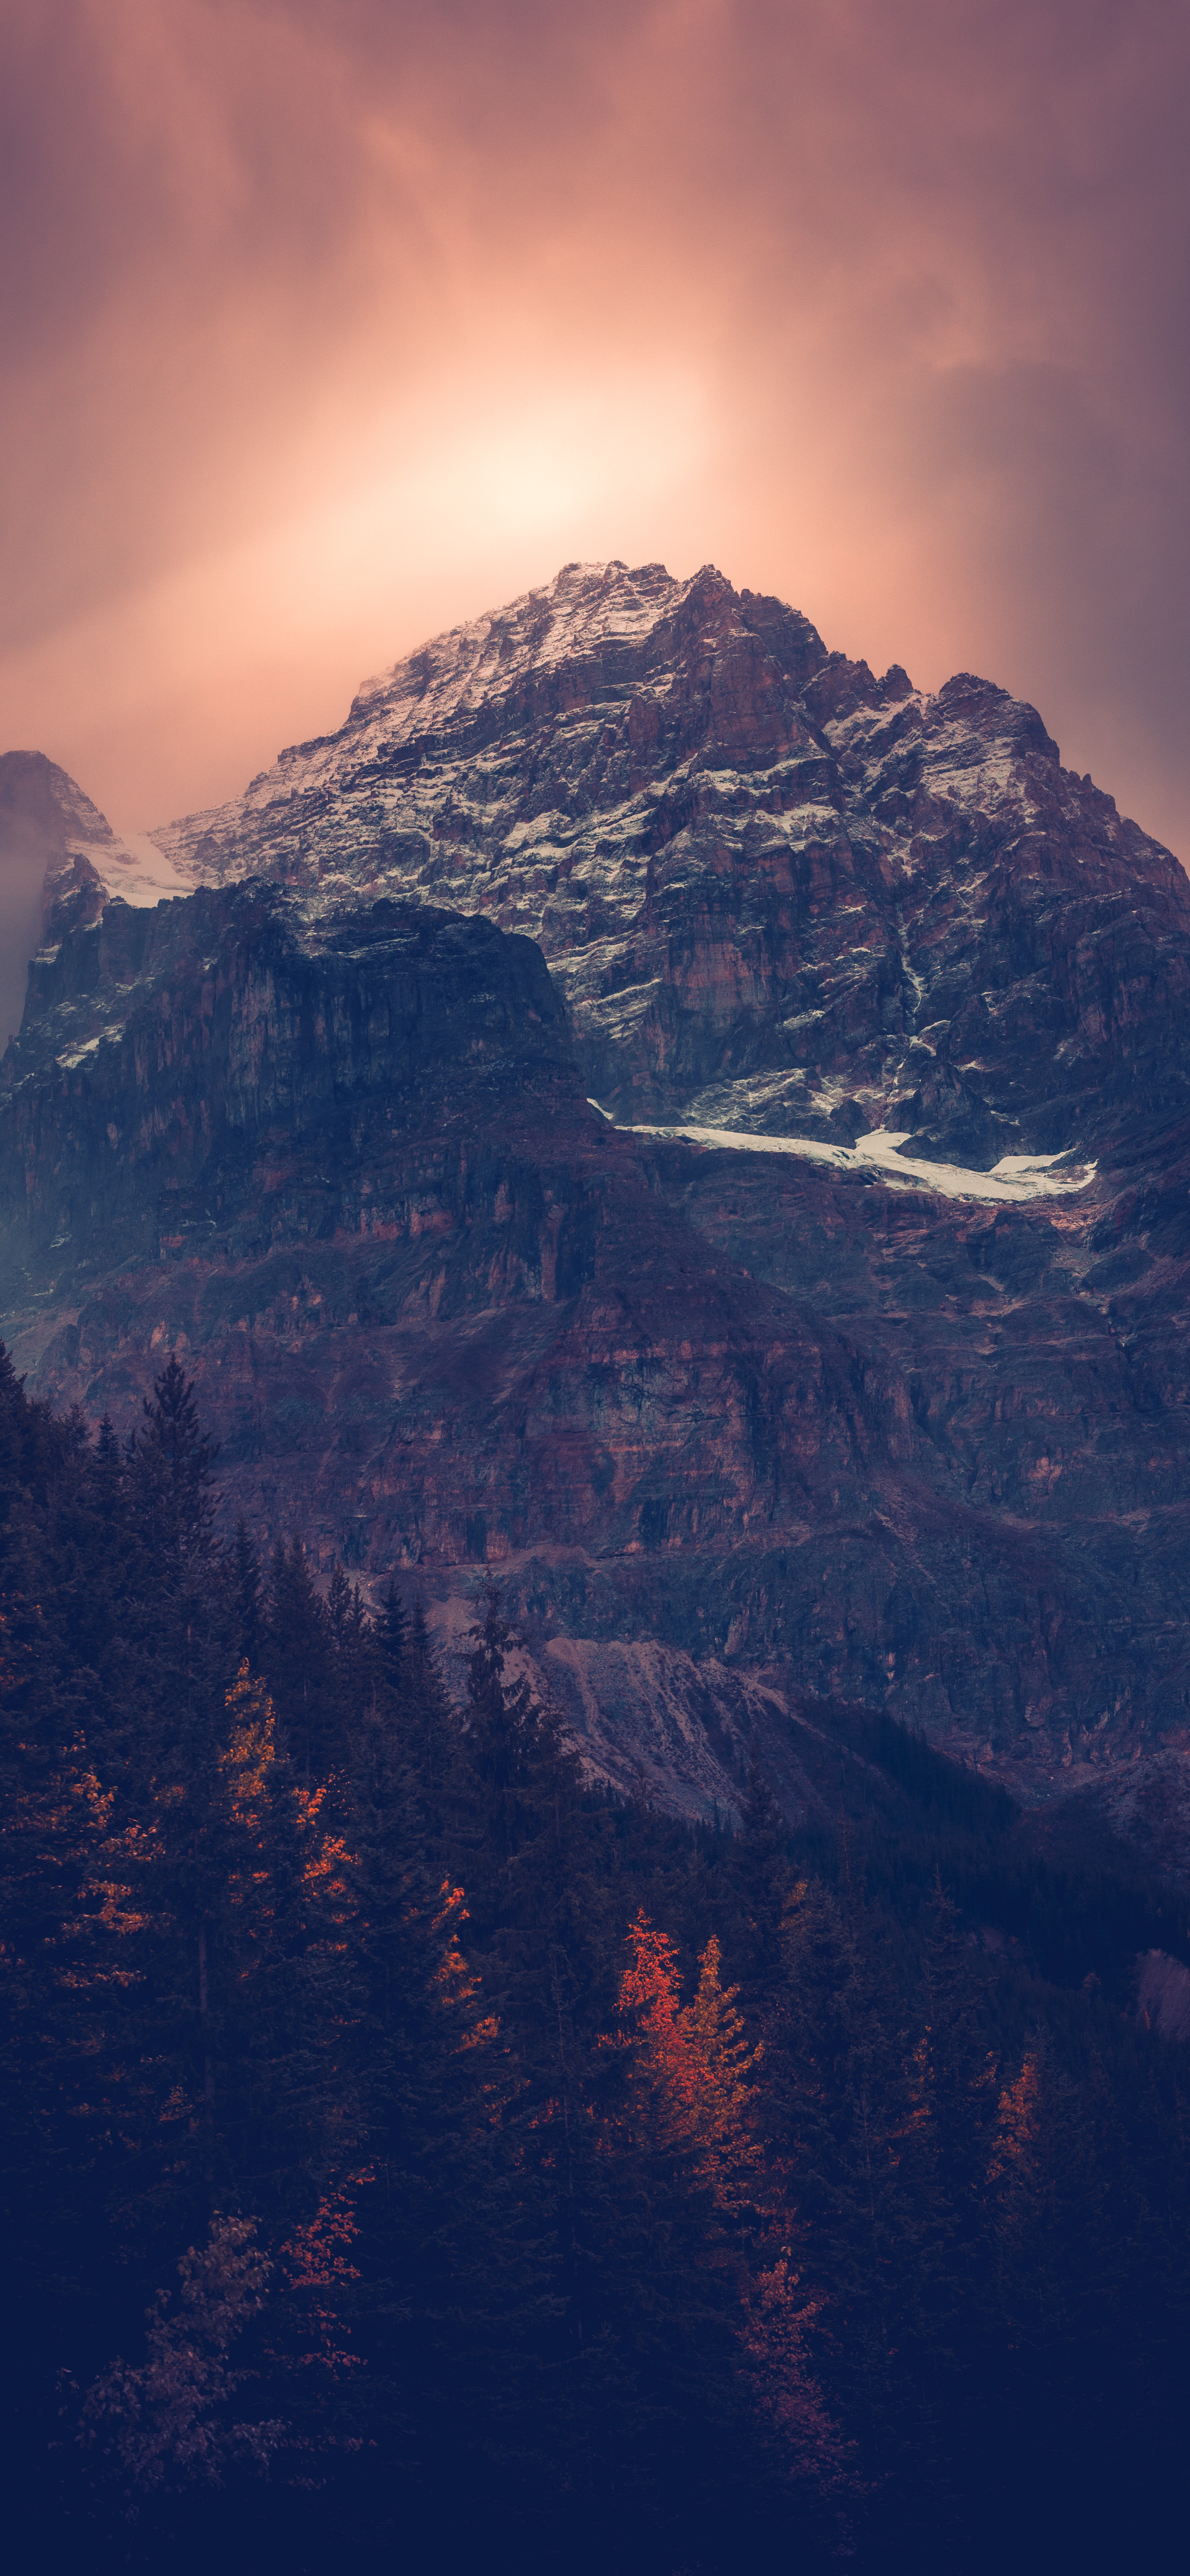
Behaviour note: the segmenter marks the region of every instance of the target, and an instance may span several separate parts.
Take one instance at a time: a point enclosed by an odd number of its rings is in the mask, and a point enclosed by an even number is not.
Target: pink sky
[[[1190,15],[1178,0],[719,0],[587,0],[434,0],[9,0],[0,23],[0,453],[0,747],[39,747],[71,771],[120,828],[137,829],[234,791],[285,743],[339,723],[357,681],[437,629],[517,594],[575,556],[663,560],[680,575],[704,561],[805,608],[830,642],[934,687],[955,667],[979,669],[1039,704],[1067,759],[1190,858],[1187,199]]]

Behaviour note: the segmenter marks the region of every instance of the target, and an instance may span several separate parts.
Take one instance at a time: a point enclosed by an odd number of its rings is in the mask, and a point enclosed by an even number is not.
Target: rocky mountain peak
[[[854,1710],[888,1709],[1044,1799],[1072,1787],[1142,1832],[1145,1795],[1180,1817],[1190,1621],[1185,1372],[1176,1330],[1190,1257],[1190,887],[1176,861],[1067,768],[1036,710],[966,672],[932,694],[828,648],[804,615],[705,566],[687,580],[615,562],[567,566],[544,588],[433,640],[360,690],[340,730],[289,749],[238,798],[123,845],[64,773],[26,753],[0,764],[7,850],[57,905],[0,1102],[1,1327],[41,1393],[124,1415],[170,1349],[196,1374],[222,1440],[232,1494],[263,1542],[300,1527],[319,1563],[417,1583],[445,1640],[465,1630],[484,1569],[498,1569],[548,1685],[602,1776],[698,1812],[733,1799],[742,1745],[756,1733],[790,1803],[805,1793],[797,1746]]]
[[[531,676],[569,662],[580,666],[625,644],[641,644],[705,578],[676,582],[660,564],[630,570],[622,563],[576,564],[565,565],[551,582],[430,641],[405,660],[360,686],[349,713],[348,723],[383,723],[387,739],[399,743],[415,730],[454,720],[464,711],[516,688]]]
[[[550,584],[434,640],[361,690],[339,732],[291,748],[237,800],[159,831],[153,839],[179,884],[262,874],[288,887],[311,917],[355,894],[403,893],[487,916],[536,940],[565,992],[588,1089],[618,1120],[829,1140],[885,1130],[909,1137],[912,1154],[988,1169],[1006,1156],[1087,1151],[1135,1107],[1134,1033],[1163,1049],[1184,1007],[1190,951],[1190,889],[1175,861],[1068,770],[1036,711],[974,674],[957,674],[931,697],[895,665],[883,677],[825,646],[808,619],[776,598],[735,589],[713,565],[677,581],[662,566],[566,565]]]
[[[0,819],[5,857],[13,856],[21,842],[41,855],[43,865],[72,853],[115,847],[116,837],[104,816],[69,775],[39,751],[13,750],[0,755]]]
[[[0,756],[0,1043],[19,1028],[25,996],[27,961],[51,933],[51,917],[58,900],[71,896],[73,911],[102,908],[103,892],[95,856],[109,859],[119,847],[106,819],[68,774],[39,751],[12,750]]]

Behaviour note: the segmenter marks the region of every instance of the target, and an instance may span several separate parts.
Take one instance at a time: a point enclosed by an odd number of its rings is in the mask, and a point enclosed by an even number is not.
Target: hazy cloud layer
[[[286,741],[340,721],[356,681],[433,630],[520,591],[575,555],[663,559],[678,573],[711,558],[735,581],[783,592],[837,643],[935,686],[955,667],[978,667],[1038,702],[1069,759],[1190,856],[1186,145],[1190,20],[1179,0],[672,0],[592,0],[581,14],[549,0],[334,0],[10,0],[0,27],[1,393],[0,745],[36,745],[72,772],[118,826],[137,827],[234,790]]]

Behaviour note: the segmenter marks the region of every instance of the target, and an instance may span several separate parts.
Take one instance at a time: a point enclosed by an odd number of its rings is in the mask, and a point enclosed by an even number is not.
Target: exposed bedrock
[[[1004,1153],[1067,1150],[1185,1114],[1190,1105],[1190,889],[1181,868],[1087,779],[1065,770],[1038,714],[986,681],[959,674],[933,697],[827,650],[808,621],[777,600],[735,590],[712,566],[679,583],[658,566],[570,566],[546,589],[438,639],[360,692],[340,732],[286,752],[237,801],[155,835],[171,867],[210,878],[264,871],[318,909],[352,887],[412,891],[526,932],[539,942],[568,997],[587,1088],[624,1120],[675,1120],[831,1137],[878,1125],[913,1132],[916,1152],[987,1168]]]
[[[46,841],[50,916],[0,1094],[1,1326],[35,1391],[126,1423],[169,1350],[184,1357],[222,1441],[226,1498],[265,1542],[287,1529],[376,1588],[395,1570],[455,1649],[489,1570],[505,1584],[531,1659],[600,1775],[696,1813],[731,1802],[754,1734],[792,1810],[814,1807],[838,1710],[885,1708],[1040,1800],[1073,1798],[1172,1868],[1190,1869],[1190,1473],[1186,1331],[1190,1212],[1186,882],[1175,862],[1061,765],[1038,717],[983,681],[954,680],[933,699],[827,652],[804,619],[704,572],[569,567],[548,590],[438,641],[360,694],[342,733],[287,755],[233,806],[156,835],[161,868],[195,891],[146,908],[112,897],[141,865],[51,763],[10,773]],[[692,1143],[642,1131],[651,1122],[849,1146],[878,1129],[906,1135],[921,1168]],[[1018,1200],[986,1176],[1003,1155],[1082,1156]]]
[[[1177,1740],[1189,1717],[1190,1493],[1180,1320],[1190,1233],[1186,1148],[1140,1179],[1021,1209],[950,1200],[766,1153],[711,1152],[613,1129],[585,1103],[562,1007],[535,947],[488,924],[389,900],[310,925],[278,890],[249,883],[73,927],[38,966],[0,1123],[0,1181],[9,1337],[38,1390],[126,1420],[168,1350],[183,1354],[222,1439],[228,1498],[262,1537],[300,1529],[325,1567],[338,1555],[367,1582],[397,1569],[452,1638],[488,1568],[506,1583],[536,1664],[603,1775],[703,1811],[732,1797],[753,1731],[797,1798],[795,1711],[837,1700],[882,1707],[1044,1794]]]

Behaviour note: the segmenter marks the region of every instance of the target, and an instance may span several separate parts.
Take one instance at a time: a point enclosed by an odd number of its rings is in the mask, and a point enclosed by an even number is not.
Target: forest
[[[834,1820],[791,1830],[752,1755],[736,1819],[692,1827],[596,1791],[520,1673],[498,1590],[480,1596],[461,1706],[445,1687],[414,1587],[371,1610],[339,1567],[322,1590],[295,1535],[262,1564],[243,1525],[231,1532],[192,1387],[171,1359],[135,1424],[89,1426],[33,1403],[0,1359],[0,1615],[5,2489],[18,2566],[112,2570],[565,2565],[705,2576],[739,2566],[959,2569],[1134,2558],[1179,2509],[1190,2302],[1190,2152],[1185,2055],[1138,2020],[1132,1987],[1138,1949],[1189,1951],[1184,1899],[1110,1859],[1044,1856],[1010,1799],[884,1720],[859,1717]]]

